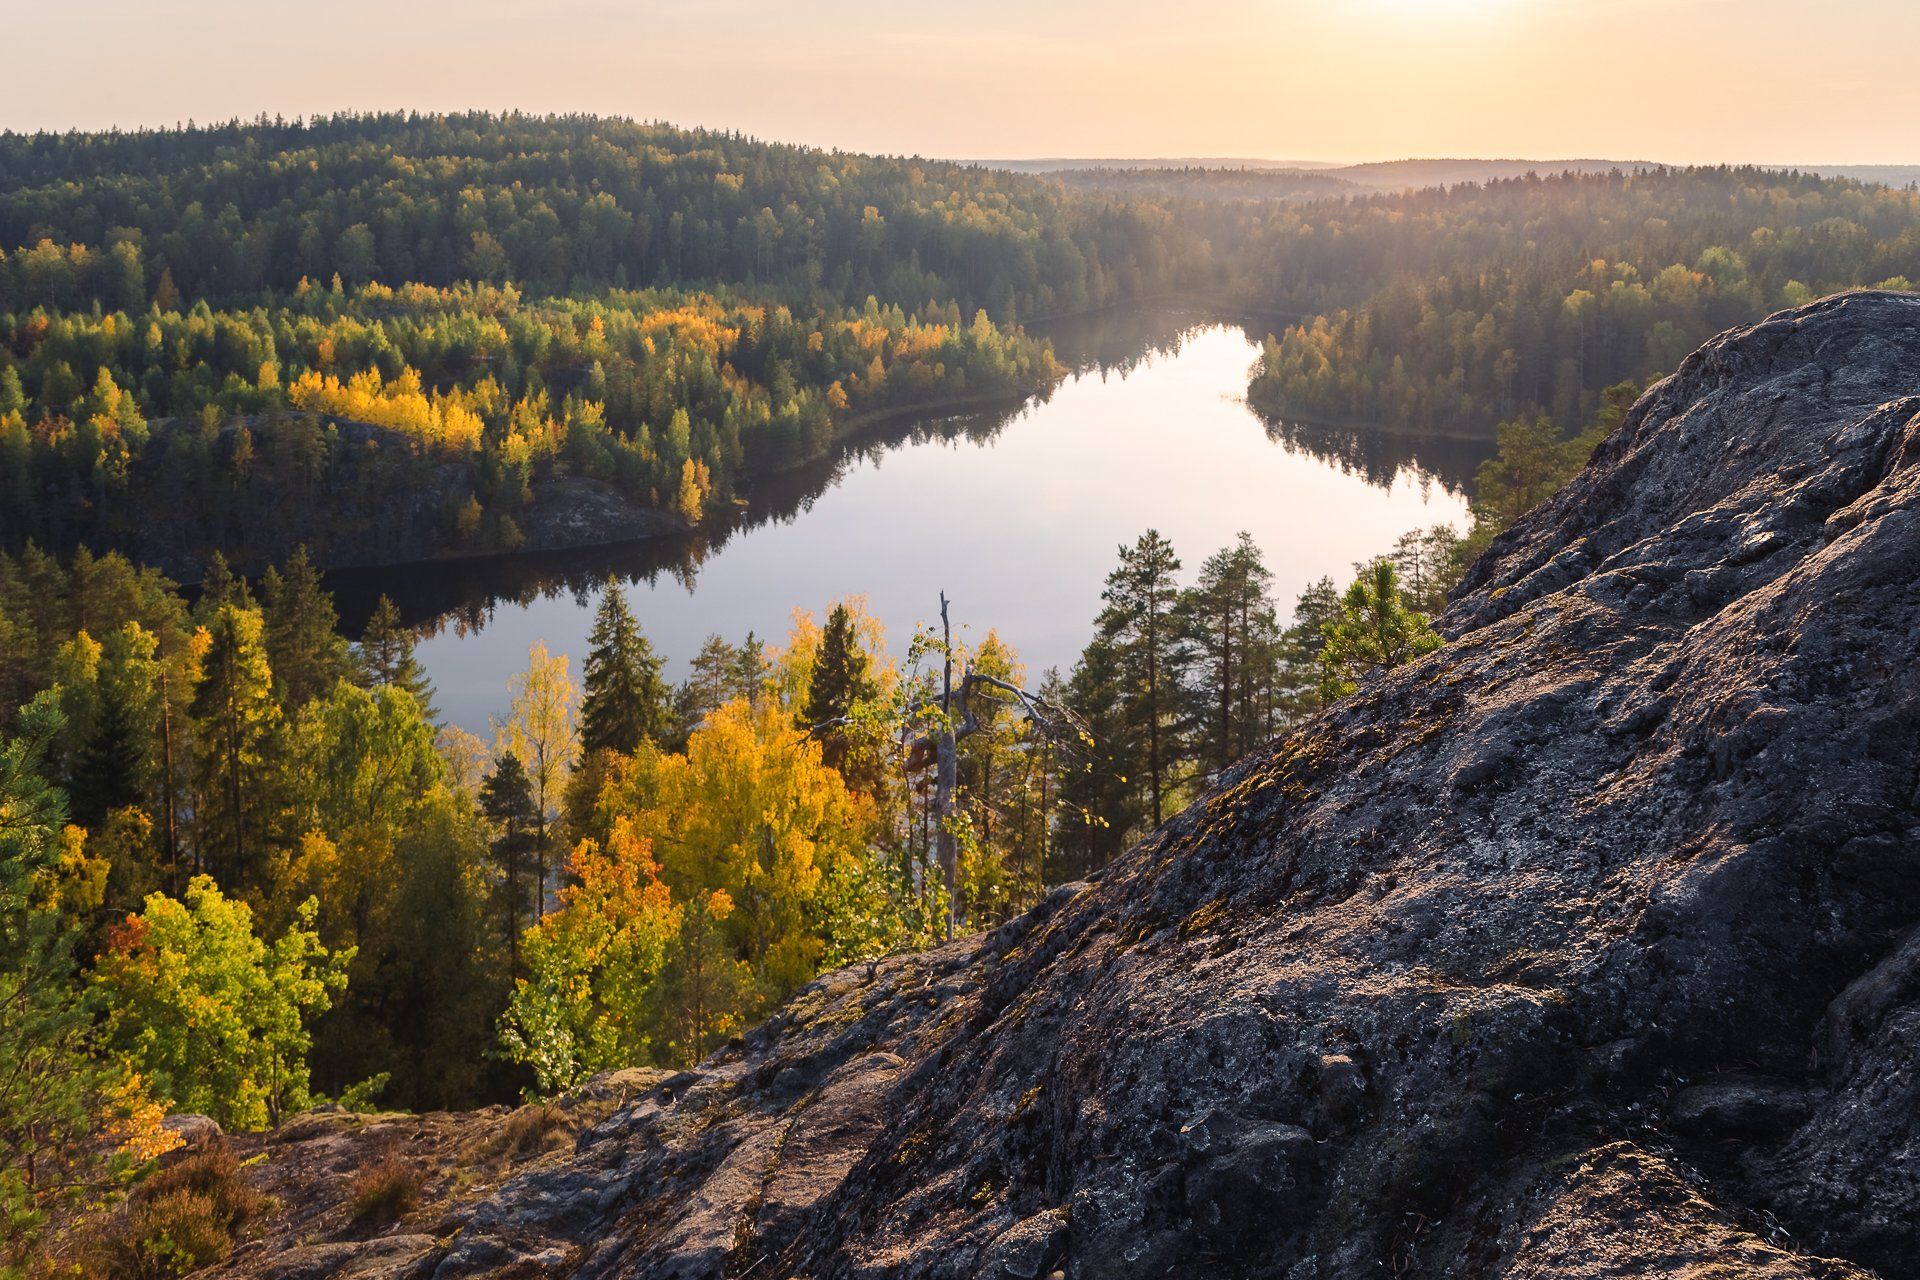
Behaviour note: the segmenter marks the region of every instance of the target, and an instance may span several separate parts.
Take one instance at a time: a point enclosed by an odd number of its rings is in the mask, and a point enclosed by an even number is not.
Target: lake
[[[346,626],[354,630],[383,591],[424,634],[418,653],[435,685],[442,718],[481,734],[506,707],[508,677],[524,668],[532,642],[572,656],[576,680],[599,593],[609,574],[622,583],[646,633],[676,679],[708,634],[780,641],[796,608],[822,615],[835,599],[863,595],[901,655],[916,626],[934,619],[944,589],[959,637],[976,640],[994,628],[1035,675],[1052,665],[1067,671],[1087,641],[1117,549],[1153,527],[1174,542],[1189,580],[1205,557],[1248,530],[1263,549],[1284,615],[1301,589],[1324,574],[1346,583],[1357,563],[1386,550],[1402,532],[1440,522],[1466,526],[1465,485],[1490,443],[1263,421],[1243,401],[1249,370],[1266,329],[1179,311],[1141,310],[1045,327],[1072,375],[1046,394],[998,412],[949,416],[853,441],[828,462],[757,484],[748,504],[719,529],[610,547],[330,575]]]

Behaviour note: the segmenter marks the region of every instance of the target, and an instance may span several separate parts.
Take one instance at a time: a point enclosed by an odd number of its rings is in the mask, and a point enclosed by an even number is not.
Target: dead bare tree
[[[1091,740],[1084,722],[1068,708],[970,666],[955,683],[949,600],[943,591],[939,594],[942,635],[942,677],[939,697],[913,701],[906,706],[905,733],[910,737],[906,767],[909,774],[933,765],[936,859],[948,890],[946,936],[951,939],[960,924],[960,895],[957,836],[955,826],[958,804],[959,744],[987,727],[986,706],[1015,707],[1043,737],[1063,741]]]
[[[961,743],[989,727],[988,706],[1016,708],[1041,736],[1060,745],[1093,741],[1085,723],[1073,710],[969,665],[956,682],[949,599],[943,590],[940,594],[942,672],[938,694],[909,700],[900,711],[905,774],[910,777],[933,767],[932,805],[936,862],[947,887],[946,937],[952,939],[960,924],[960,890],[956,822],[959,794],[959,752]],[[809,731],[818,736],[851,723],[848,716],[809,725]]]

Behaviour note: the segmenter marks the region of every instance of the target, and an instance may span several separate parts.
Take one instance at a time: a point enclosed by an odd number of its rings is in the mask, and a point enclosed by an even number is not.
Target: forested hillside
[[[0,487],[7,495],[0,546],[89,544],[190,570],[216,549],[254,570],[304,544],[326,564],[518,548],[540,521],[564,527],[545,544],[594,538],[604,510],[547,481],[584,478],[631,506],[693,524],[749,475],[818,457],[863,414],[1034,391],[1058,372],[1016,321],[1194,285],[1210,270],[1198,240],[1153,206],[1071,195],[1050,182],[950,164],[853,156],[613,120],[477,116],[371,116],[132,134],[0,136]]]
[[[1273,414],[1376,423],[1397,429],[1487,434],[1503,419],[1544,412],[1567,430],[1597,411],[1602,390],[1627,378],[1643,383],[1672,371],[1683,355],[1720,330],[1849,286],[1905,288],[1920,275],[1920,193],[1805,175],[1746,169],[1662,170],[1534,177],[1247,213],[1238,229],[1244,243],[1239,278],[1253,299],[1304,318],[1270,342],[1249,394]]]
[[[109,134],[0,135],[0,247],[82,246],[79,269],[63,275],[47,250],[13,266],[10,306],[64,308],[92,302],[140,310],[151,296],[228,303],[339,275],[345,285],[514,281],[529,293],[558,294],[613,288],[749,284],[790,301],[823,296],[857,306],[868,295],[911,309],[933,298],[1005,319],[1093,306],[1168,282],[1186,238],[1152,207],[1072,200],[1054,182],[946,162],[867,156],[758,142],[738,135],[587,116],[362,115]]]
[[[255,571],[303,546],[328,565],[605,541],[699,522],[756,474],[817,458],[869,415],[1028,393],[1059,376],[1026,320],[1172,294],[1283,317],[1249,388],[1269,416],[1491,437],[1500,421],[1543,414],[1566,434],[1595,414],[1606,386],[1658,377],[1710,333],[1844,286],[1904,283],[1920,271],[1920,195],[1838,179],[1733,169],[1563,173],[1384,195],[1346,196],[1325,174],[1177,169],[1025,175],[945,162],[849,155],[606,118],[351,115],[133,133],[0,136],[0,547],[115,548],[191,577],[214,550]]]

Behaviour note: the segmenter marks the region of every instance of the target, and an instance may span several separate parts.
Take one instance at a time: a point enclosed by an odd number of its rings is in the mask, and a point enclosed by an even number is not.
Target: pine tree
[[[660,675],[661,663],[640,628],[616,582],[608,580],[589,640],[591,648],[584,664],[581,743],[584,750],[632,754],[644,741],[658,739],[666,735],[671,719],[668,690]]]
[[[737,651],[733,671],[732,696],[745,698],[749,703],[757,707],[769,670],[769,664],[764,645],[750,629]]]
[[[707,636],[700,649],[690,662],[687,679],[676,690],[674,704],[676,728],[672,745],[678,747],[709,715],[737,695],[737,673],[741,652],[717,634]]]
[[[1223,770],[1267,737],[1271,727],[1272,687],[1278,629],[1269,592],[1271,575],[1250,535],[1242,532],[1235,543],[1205,560],[1195,587],[1181,594],[1178,617],[1182,639],[1195,659],[1194,680],[1186,692],[1196,759],[1214,772]]]
[[[335,684],[352,672],[346,642],[337,633],[338,618],[330,594],[325,591],[303,545],[295,549],[283,571],[268,569],[262,589],[266,647],[283,708],[289,712],[331,692]]]
[[[1322,699],[1330,701],[1353,691],[1361,677],[1373,670],[1387,670],[1439,647],[1443,642],[1425,615],[1409,607],[1399,588],[1397,574],[1392,561],[1383,557],[1371,563],[1342,596],[1340,614],[1322,628],[1325,639],[1320,655]]]
[[[1171,616],[1178,592],[1174,577],[1181,565],[1170,543],[1150,529],[1131,547],[1120,548],[1121,564],[1109,575],[1103,595],[1105,605],[1096,623],[1101,641],[1113,650],[1126,732],[1125,745],[1133,767],[1125,771],[1144,780],[1145,811],[1151,827],[1159,826],[1175,780],[1175,717],[1179,685],[1177,632]]]
[[[401,623],[397,608],[388,595],[382,594],[355,650],[358,681],[366,688],[396,687],[412,695],[419,704],[426,719],[437,722],[438,712],[433,705],[434,689],[424,667],[417,659],[413,634]]]
[[[510,750],[496,762],[480,788],[480,810],[497,829],[492,843],[493,863],[499,867],[499,884],[495,897],[513,967],[520,968],[520,936],[532,914],[532,891],[534,887],[534,856],[540,830],[540,810],[534,809],[534,785],[516,755]]]

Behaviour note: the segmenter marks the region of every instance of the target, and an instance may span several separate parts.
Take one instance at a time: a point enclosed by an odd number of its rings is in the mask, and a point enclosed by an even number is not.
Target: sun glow
[[[1483,18],[1493,16],[1511,7],[1510,0],[1366,0],[1366,6],[1378,14],[1441,21],[1466,18]]]

